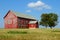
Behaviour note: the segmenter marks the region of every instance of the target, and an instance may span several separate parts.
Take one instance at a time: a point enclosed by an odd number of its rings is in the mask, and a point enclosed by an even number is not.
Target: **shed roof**
[[[37,21],[30,21],[29,24],[37,23]]]

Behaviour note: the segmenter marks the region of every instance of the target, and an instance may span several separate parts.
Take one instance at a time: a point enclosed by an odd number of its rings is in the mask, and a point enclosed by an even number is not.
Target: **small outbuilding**
[[[11,11],[10,9],[4,17],[4,22],[5,28],[38,28],[38,21],[33,17],[32,16],[20,13]]]
[[[29,24],[29,28],[38,28],[38,22],[36,21],[30,21]]]

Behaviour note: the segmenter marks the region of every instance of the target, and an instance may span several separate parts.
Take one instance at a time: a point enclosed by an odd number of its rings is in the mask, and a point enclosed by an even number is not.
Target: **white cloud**
[[[31,10],[26,10],[26,12],[31,12]]]
[[[51,7],[50,6],[46,4],[41,1],[36,1],[38,2],[34,2],[28,3],[28,7],[32,8],[43,9],[43,8],[47,9],[51,9]]]

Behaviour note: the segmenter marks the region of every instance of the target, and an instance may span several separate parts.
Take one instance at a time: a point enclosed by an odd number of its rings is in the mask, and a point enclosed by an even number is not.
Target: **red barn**
[[[33,17],[29,15],[19,13],[15,12],[9,10],[7,14],[4,16],[4,20],[5,28],[38,28],[38,24],[37,20]]]

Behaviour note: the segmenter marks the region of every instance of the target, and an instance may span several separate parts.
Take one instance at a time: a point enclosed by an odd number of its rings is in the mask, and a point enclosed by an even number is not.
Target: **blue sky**
[[[5,16],[8,11],[8,10],[12,10],[18,12],[19,12],[33,16],[38,20],[39,20],[42,13],[48,13],[52,12],[58,14],[59,18],[58,20],[59,22],[57,26],[56,27],[56,28],[60,28],[59,25],[60,27],[60,0],[0,0],[0,28],[4,28],[4,21],[3,17]]]

